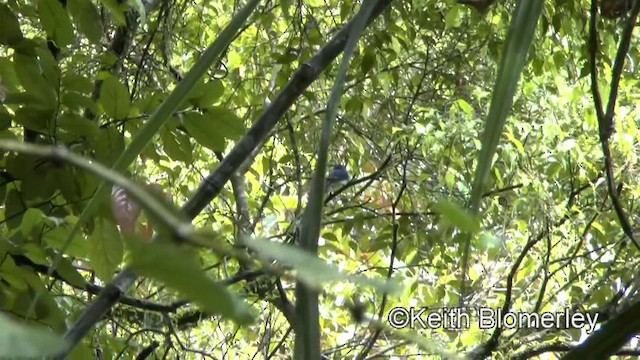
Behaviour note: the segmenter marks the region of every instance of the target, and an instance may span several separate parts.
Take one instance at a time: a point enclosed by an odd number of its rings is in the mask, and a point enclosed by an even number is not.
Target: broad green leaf
[[[396,293],[400,290],[398,285],[395,281],[379,280],[373,279],[363,276],[344,273],[339,270],[334,266],[327,263],[303,250],[296,247],[261,239],[247,239],[247,245],[255,251],[259,256],[265,260],[277,260],[281,266],[293,268],[296,272],[296,277],[310,287],[320,290],[325,283],[343,281],[351,282],[359,285],[371,287],[381,292],[392,293]]]
[[[287,20],[290,20],[291,15],[290,10],[291,5],[292,7],[293,0],[282,0],[284,1],[280,1],[280,6],[284,15]]]
[[[4,200],[4,218],[6,219],[6,223],[9,229],[17,228],[21,225],[22,219],[22,213],[26,210],[23,203],[21,198],[17,190],[11,189],[7,194]]]
[[[62,193],[62,194],[67,201],[72,202],[79,201],[81,198],[81,190],[80,190],[75,171],[72,168],[68,167],[66,168],[53,170],[54,174],[55,174],[54,178],[56,181],[56,186]]]
[[[236,140],[245,134],[246,130],[243,121],[234,112],[224,108],[218,107],[211,107],[204,110],[204,116],[210,121],[214,123],[220,135],[227,139]]]
[[[19,84],[19,80],[15,70],[15,67],[11,59],[7,57],[0,57],[0,77],[2,85],[7,92],[12,92],[17,91]]]
[[[120,82],[116,77],[109,77],[103,81],[100,93],[100,101],[106,114],[113,119],[117,120],[121,120],[126,118],[129,112],[130,106],[131,105],[130,96],[127,87]]]
[[[3,329],[0,333],[0,358],[38,358],[52,356],[63,349],[64,345],[64,340],[58,335],[43,327],[28,326],[15,321],[3,314],[0,314],[0,328]]]
[[[370,70],[376,63],[376,59],[375,52],[373,51],[366,51],[364,55],[361,62],[361,69],[362,75],[366,75]]]
[[[225,89],[224,86],[220,80],[214,80],[210,81],[203,85],[202,94],[199,98],[196,103],[199,108],[205,108],[210,106],[214,104],[223,94]]]
[[[43,28],[47,33],[56,43],[57,47],[63,47],[71,44],[74,40],[74,33],[72,23],[66,10],[60,1],[44,0],[38,0],[37,8],[41,24]]]
[[[443,199],[435,204],[435,210],[439,213],[451,224],[464,231],[471,232],[477,232],[480,228],[480,222],[478,218],[458,204],[450,200]]]
[[[62,104],[74,110],[79,110],[88,109],[95,113],[97,112],[97,108],[96,104],[90,97],[77,92],[68,92],[63,95],[61,101]]]
[[[17,17],[5,3],[0,3],[0,44],[10,46],[19,42],[23,37]]]
[[[95,348],[91,347],[85,342],[81,342],[73,348],[67,359],[70,360],[84,360],[92,358],[95,356]],[[113,357],[110,352],[108,347],[103,349],[102,354],[104,358],[108,359]]]
[[[33,175],[33,170],[37,163],[35,157],[24,154],[12,154],[7,157],[5,165],[7,170],[15,177],[21,179],[27,178]]]
[[[43,225],[45,220],[44,217],[44,213],[40,209],[34,208],[29,208],[24,214],[22,219],[21,228],[22,233],[25,237],[31,234],[33,230]]]
[[[118,159],[124,148],[124,138],[115,127],[110,127],[105,129],[101,129],[98,134],[97,142],[94,146],[96,157],[102,163],[108,166],[114,163]]]
[[[164,151],[171,159],[188,163],[192,161],[192,147],[187,136],[176,131],[169,131],[165,129],[160,131],[160,136],[163,146]]]
[[[122,239],[116,227],[113,223],[101,219],[96,222],[96,227],[89,240],[92,246],[92,250],[90,260],[92,267],[95,271],[97,276],[104,281],[109,281],[113,277],[114,273],[118,266],[122,261],[124,253],[124,249]]]
[[[47,255],[44,250],[39,244],[33,243],[28,243],[23,246],[24,251],[25,249],[24,255],[32,261],[37,264],[44,265],[48,265],[49,263],[47,259]]]
[[[459,12],[460,7],[458,6],[450,6],[445,17],[445,22],[446,28],[455,28],[459,26],[462,22]]]
[[[14,263],[10,265],[6,264],[10,261],[6,260],[5,261],[0,268],[0,275],[4,283],[15,292],[23,292],[28,290],[29,286],[23,277],[20,276],[19,271]]]
[[[190,104],[193,106],[197,106],[198,101],[201,97],[205,95],[205,85],[204,78],[202,77],[197,79],[195,83],[188,93],[186,97],[187,102],[181,103],[181,108],[187,108]]]
[[[51,121],[53,120],[53,112],[49,110],[40,110],[34,106],[29,107],[22,107],[15,112],[14,121],[28,129],[36,131],[42,133],[46,134],[50,133],[49,129],[51,125]]]
[[[69,229],[65,227],[58,227],[43,234],[43,239],[46,245],[59,251],[65,250],[65,254],[78,258],[88,258],[91,253],[92,245],[89,239],[86,239],[81,236],[76,236],[71,242],[68,248],[64,250],[63,246],[69,234]]]
[[[86,281],[78,271],[68,259],[63,257],[58,264],[56,268],[57,271],[64,280],[70,284],[78,288],[85,289]]]
[[[61,81],[62,83],[62,87],[68,92],[77,92],[83,94],[89,94],[93,89],[93,83],[87,77],[77,74],[69,73],[65,73],[62,77]]]
[[[102,21],[97,9],[91,0],[67,0],[67,4],[70,12],[73,17],[79,31],[83,33],[91,43],[97,45],[99,44],[103,34]]]
[[[59,93],[59,88],[61,80],[61,72],[58,61],[55,59],[50,50],[44,47],[37,47],[35,51],[37,56],[38,62],[43,76],[56,93]]]
[[[59,118],[58,124],[59,128],[68,132],[76,136],[85,138],[89,139],[93,139],[98,136],[98,132],[100,131],[99,127],[97,123],[93,121],[88,121],[84,118],[79,115],[72,113],[66,113]]]
[[[357,113],[361,112],[363,107],[363,103],[362,100],[355,96],[353,97],[352,97],[347,101],[345,105],[345,109],[352,112]]]
[[[152,94],[143,98],[137,100],[134,105],[137,109],[143,113],[153,113],[162,103],[166,99],[167,95],[161,92],[156,92]]]
[[[131,251],[132,267],[139,274],[155,279],[176,290],[188,299],[195,302],[203,309],[230,319],[239,324],[249,324],[254,317],[248,304],[240,297],[232,292],[225,286],[207,277],[194,254],[179,246],[162,242],[143,243],[127,237],[127,244]]]
[[[184,113],[183,120],[184,126],[192,137],[200,144],[214,151],[223,151],[225,147],[225,139],[220,130],[221,129],[217,121],[212,121],[213,119],[205,117],[204,115],[194,112]]]
[[[44,77],[42,73],[40,64],[36,58],[32,56],[23,55],[16,52],[13,57],[13,62],[16,74],[22,86],[29,94],[37,97],[41,103],[42,107],[51,108],[55,108],[55,102],[57,98],[55,90],[51,87],[49,83]]]

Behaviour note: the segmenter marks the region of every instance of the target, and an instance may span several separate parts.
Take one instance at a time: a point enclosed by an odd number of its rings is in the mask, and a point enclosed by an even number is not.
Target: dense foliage
[[[561,1],[545,3],[539,18],[530,10],[542,1],[370,1],[263,1],[251,12],[252,1],[66,0],[0,1],[0,329],[0,357],[69,354],[69,358],[287,358],[312,353],[315,338],[325,358],[396,358],[462,355],[497,358],[599,354],[640,355],[631,337],[640,327],[638,312],[638,183],[638,51],[633,30],[640,6],[638,1]],[[598,332],[587,326],[479,327],[480,308],[507,312],[582,314],[598,320]],[[423,318],[452,309],[470,313],[470,326],[391,328],[388,318],[397,307],[426,309]],[[347,184],[322,193],[324,175],[335,164],[345,164],[351,177]],[[343,48],[356,40],[343,88],[339,88]],[[305,300],[318,298],[318,313]],[[357,39],[358,25],[367,26]]]

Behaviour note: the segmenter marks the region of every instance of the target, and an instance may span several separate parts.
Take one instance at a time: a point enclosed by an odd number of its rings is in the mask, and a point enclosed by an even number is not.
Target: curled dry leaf
[[[128,196],[127,192],[122,188],[116,185],[112,186],[111,199],[111,204],[114,217],[122,233],[125,234],[130,235],[135,233],[136,222],[141,212],[140,206]]]

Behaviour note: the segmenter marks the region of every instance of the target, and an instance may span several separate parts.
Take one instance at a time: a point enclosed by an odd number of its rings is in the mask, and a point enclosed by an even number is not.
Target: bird
[[[332,170],[327,177],[325,181],[325,192],[332,188],[346,184],[350,179],[349,173],[347,171],[346,166],[338,164],[334,166]]]

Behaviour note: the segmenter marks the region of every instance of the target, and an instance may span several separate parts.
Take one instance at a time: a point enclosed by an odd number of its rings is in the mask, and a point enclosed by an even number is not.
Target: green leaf
[[[32,261],[37,264],[44,265],[49,265],[46,254],[43,248],[39,244],[33,243],[28,243],[23,245],[24,255]]]
[[[57,94],[59,91],[59,87],[61,79],[61,71],[58,63],[52,54],[50,50],[44,47],[37,47],[35,50],[42,74],[50,86]]]
[[[61,80],[62,86],[66,91],[71,92],[76,92],[80,93],[87,94],[91,93],[94,87],[93,83],[88,78],[81,75],[76,74],[72,73],[65,73]]]
[[[236,140],[245,134],[246,130],[243,121],[233,112],[227,109],[218,107],[211,107],[204,110],[204,116],[215,125],[218,134],[222,135],[225,139]]]
[[[102,24],[102,20],[95,5],[89,0],[67,0],[67,5],[79,31],[84,34],[91,43],[96,45],[100,44],[103,32]]]
[[[288,21],[291,18],[290,9],[291,5],[292,7],[293,0],[283,0],[281,1],[280,2],[280,6],[282,10],[283,14]]]
[[[330,282],[347,281],[364,286],[372,287],[381,292],[392,293],[396,293],[400,290],[397,283],[393,281],[372,279],[364,276],[353,275],[340,272],[336,267],[327,263],[313,255],[296,247],[261,239],[253,238],[255,239],[247,239],[247,245],[256,252],[259,256],[265,260],[276,260],[284,267],[292,267],[296,272],[296,277],[310,287],[317,289],[321,289],[324,284]]]
[[[84,289],[86,285],[86,281],[78,271],[68,259],[63,256],[56,267],[57,271],[64,280],[68,283],[80,289]]]
[[[170,131],[166,130],[160,132],[160,138],[162,142],[165,153],[172,159],[178,161],[182,161],[187,163],[191,162],[192,158],[192,147],[189,141],[188,137],[181,133]]]
[[[462,20],[460,16],[459,15],[459,6],[450,6],[445,18],[445,26],[447,29],[451,28],[455,28],[459,26],[462,22]]]
[[[97,142],[94,146],[95,154],[96,158],[104,164],[108,166],[112,165],[120,155],[124,148],[124,138],[115,127],[110,127],[105,129],[101,129],[98,134]]]
[[[49,199],[54,195],[55,190],[55,183],[48,172],[43,175],[41,175],[38,171],[23,180],[21,185],[23,201],[45,201]],[[47,218],[43,216],[43,221]],[[38,225],[42,225],[45,223],[41,223]]]
[[[11,46],[18,43],[23,37],[19,24],[18,19],[8,6],[4,3],[0,3],[0,44],[5,45]]]
[[[19,80],[15,71],[15,67],[10,58],[4,57],[0,57],[0,77],[2,80],[2,84],[9,92],[16,91],[19,85]]]
[[[44,108],[54,108],[57,97],[55,90],[51,87],[49,83],[45,78],[42,73],[40,64],[34,56],[23,55],[19,53],[14,54],[13,62],[16,74],[22,86],[29,94],[38,98]]]
[[[192,137],[200,144],[214,151],[223,151],[225,147],[225,141],[224,136],[220,133],[220,129],[214,121],[209,121],[212,119],[207,119],[204,115],[194,112],[184,113],[183,120],[184,126]]]
[[[477,232],[480,228],[480,223],[479,218],[475,216],[458,204],[452,201],[445,199],[441,199],[435,206],[435,210],[441,214],[449,223],[464,231],[471,232]]]
[[[77,92],[69,92],[64,94],[63,95],[61,101],[62,104],[73,110],[80,110],[86,108],[96,113],[97,109],[95,102],[88,96],[81,94]]]
[[[37,358],[53,356],[64,348],[65,344],[64,339],[45,328],[28,326],[12,320],[3,314],[0,314],[0,328],[3,329],[0,333],[0,358]]]
[[[56,176],[54,178],[56,182],[56,188],[61,190],[62,195],[67,201],[72,202],[79,201],[81,198],[81,192],[79,188],[78,178],[77,180],[76,174],[72,168],[67,167],[67,168],[54,170]]]
[[[97,276],[104,281],[110,281],[114,273],[118,266],[122,261],[124,253],[122,238],[114,224],[103,219],[99,219],[96,223],[96,227],[90,238],[93,252],[90,255],[90,260],[92,267],[95,271]]]
[[[468,118],[472,118],[474,112],[472,107],[468,102],[463,99],[458,99],[457,101],[456,99],[456,104],[465,114]]]
[[[41,227],[44,223],[44,213],[40,209],[34,208],[29,208],[24,214],[22,219],[21,228],[22,235],[26,237],[31,234],[31,233],[34,228]]]
[[[286,51],[285,53],[281,54],[277,54],[274,59],[275,63],[284,65],[289,64],[298,59],[299,59],[299,55],[297,54],[293,51]]]
[[[58,124],[59,128],[79,137],[84,137],[89,139],[93,139],[98,136],[99,128],[98,123],[94,121],[89,121],[79,115],[72,113],[66,113],[59,117]]]
[[[131,104],[129,92],[126,86],[121,83],[116,77],[109,77],[103,81],[100,94],[100,101],[106,114],[113,119],[117,120],[121,120],[126,118],[129,112],[130,106]]]
[[[362,59],[361,64],[361,69],[362,75],[366,75],[373,66],[375,66],[376,62],[376,57],[374,51],[368,50],[370,51],[366,51]]]
[[[181,247],[171,244],[160,242],[143,243],[127,237],[127,244],[131,250],[132,266],[137,273],[153,278],[176,290],[181,294],[198,305],[205,310],[228,318],[239,324],[249,324],[254,317],[248,304],[225,286],[208,278],[200,267],[198,259],[192,253]]]
[[[67,249],[63,249],[66,239],[69,234],[69,229],[62,227],[58,227],[43,234],[43,239],[47,246],[60,251],[64,250],[66,254],[73,257],[80,258],[87,258],[91,252],[91,243],[81,236],[76,236]]]
[[[224,91],[224,86],[220,80],[214,80],[204,84],[202,90],[202,94],[198,100],[197,98],[197,107],[201,108],[205,108],[212,105],[223,95]]]
[[[118,0],[101,0],[102,4],[108,9],[109,9],[111,14],[120,26],[126,26],[126,22],[127,23],[125,14],[126,8],[126,1],[121,5]]]
[[[69,45],[74,42],[74,32],[72,24],[67,12],[60,1],[50,0],[38,0],[37,8],[41,24],[43,28],[47,33],[55,42],[58,47],[61,47]]]
[[[45,134],[49,133],[49,128],[51,124],[53,117],[53,113],[48,110],[40,110],[35,107],[22,107],[17,110],[14,119],[15,122],[23,126],[28,129],[40,132]]]

